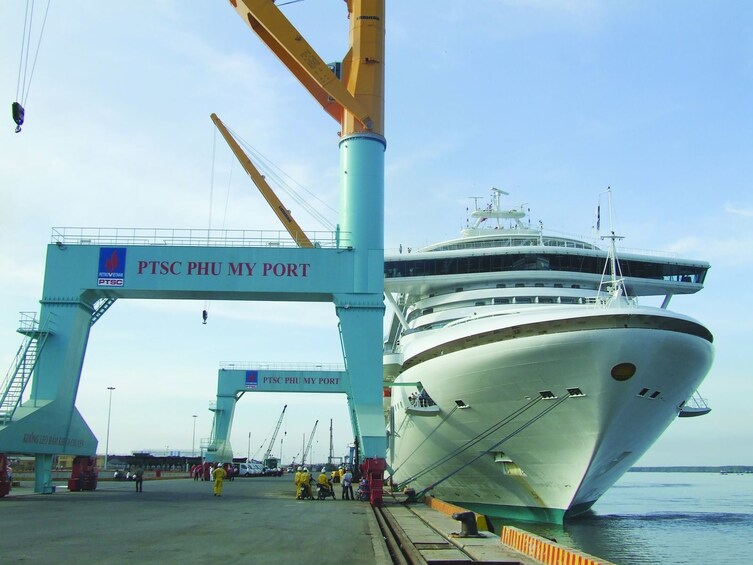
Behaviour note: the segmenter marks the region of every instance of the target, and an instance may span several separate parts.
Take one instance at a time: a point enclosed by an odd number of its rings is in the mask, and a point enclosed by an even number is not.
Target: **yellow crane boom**
[[[212,113],[210,117],[243,167],[285,228],[299,247],[310,248],[315,247],[297,222],[293,218],[290,211],[282,203],[262,175],[223,124],[216,114]]]
[[[384,0],[346,0],[348,12],[351,17],[351,44],[357,46],[347,53],[342,62],[342,80],[338,78],[299,32],[285,17],[272,0],[230,0],[237,13],[271,50],[320,104],[328,114],[341,123],[343,136],[362,131],[382,135],[384,106],[382,97],[384,72],[383,62],[384,48]],[[354,2],[358,4],[358,10],[354,10]]]

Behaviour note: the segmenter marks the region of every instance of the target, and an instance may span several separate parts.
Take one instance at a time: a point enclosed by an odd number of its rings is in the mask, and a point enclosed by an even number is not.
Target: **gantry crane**
[[[278,476],[282,474],[281,468],[279,466],[279,462],[277,458],[270,456],[274,447],[275,441],[283,420],[287,406],[285,405],[279,417],[267,450],[264,455],[263,461],[264,471],[265,474],[278,475]]]

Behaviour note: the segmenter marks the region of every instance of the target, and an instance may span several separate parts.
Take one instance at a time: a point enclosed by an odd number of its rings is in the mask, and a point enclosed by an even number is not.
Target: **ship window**
[[[510,299],[508,298],[494,298],[493,301],[494,304],[508,304],[510,303]]]
[[[422,314],[424,315],[433,313],[434,309],[432,308],[425,308],[424,310],[423,308]]]
[[[534,298],[529,296],[530,297],[515,297],[514,300],[516,304],[529,304],[534,302]]]
[[[551,304],[556,303],[556,298],[552,297],[538,297],[538,302],[540,303],[544,303]]]
[[[542,283],[535,283],[534,286],[537,287],[544,287],[544,284]]]
[[[482,306],[486,305],[485,301],[476,301],[475,304],[475,306]]]
[[[575,387],[576,388],[568,388],[567,390],[568,394],[572,397],[582,397],[586,396],[579,388]]]
[[[496,288],[506,288],[506,284],[504,283],[497,283],[496,286]]]
[[[540,395],[542,399],[555,399],[558,397],[551,391],[548,390],[544,391],[540,391],[539,394]]]
[[[655,399],[660,395],[660,391],[654,391],[650,396],[651,399]]]
[[[572,283],[571,288],[575,289],[579,289],[581,288],[579,284],[573,284]]]
[[[579,303],[579,298],[577,297],[571,297],[563,296],[565,297],[560,297],[560,302],[564,304],[575,304]]]
[[[554,288],[563,288],[563,287],[562,283],[554,283]]]
[[[516,287],[518,288],[525,287],[525,284],[523,283],[516,283],[515,286]]]
[[[649,389],[647,388],[642,388],[642,390],[638,393],[638,397],[639,396],[643,397],[644,396],[648,393]]]

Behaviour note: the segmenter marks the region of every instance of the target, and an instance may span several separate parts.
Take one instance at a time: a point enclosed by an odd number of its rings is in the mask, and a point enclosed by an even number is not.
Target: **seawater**
[[[753,564],[753,474],[685,473],[656,473],[630,472],[623,476],[594,506],[589,514],[567,522],[563,526],[494,520],[495,525],[508,524],[550,539],[620,565],[644,565]]]

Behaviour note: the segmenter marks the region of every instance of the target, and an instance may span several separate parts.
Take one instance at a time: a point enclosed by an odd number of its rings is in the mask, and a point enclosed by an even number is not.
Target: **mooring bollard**
[[[460,521],[462,526],[460,534],[455,533],[451,534],[454,537],[482,537],[478,532],[476,521],[475,513],[471,511],[461,512],[452,514],[452,519]]]

